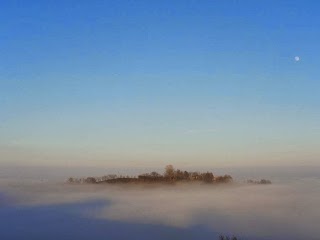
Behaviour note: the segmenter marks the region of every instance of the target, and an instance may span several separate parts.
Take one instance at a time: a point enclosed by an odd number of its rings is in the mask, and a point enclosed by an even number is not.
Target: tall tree
[[[167,165],[165,168],[165,175],[164,173],[165,177],[172,178],[174,177],[174,172],[175,174],[174,167],[171,165]]]

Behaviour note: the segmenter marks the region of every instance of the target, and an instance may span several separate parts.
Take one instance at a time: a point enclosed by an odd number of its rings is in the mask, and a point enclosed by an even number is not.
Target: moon
[[[299,56],[295,56],[294,59],[296,62],[300,61],[300,57]]]

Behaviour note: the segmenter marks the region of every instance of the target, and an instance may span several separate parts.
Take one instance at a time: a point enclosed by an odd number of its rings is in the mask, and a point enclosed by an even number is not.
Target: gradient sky
[[[0,1],[0,164],[26,165],[99,166],[162,166],[169,163],[180,166],[201,165],[205,166],[290,165],[320,165],[320,84],[319,77],[320,55],[320,3],[315,1],[150,1]]]

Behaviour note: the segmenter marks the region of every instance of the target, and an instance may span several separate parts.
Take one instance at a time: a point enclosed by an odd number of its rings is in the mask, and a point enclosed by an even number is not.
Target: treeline
[[[241,240],[239,239],[235,236],[230,237],[228,236],[220,235],[218,239],[221,240]]]
[[[269,180],[264,179],[258,180],[253,180],[249,179],[251,180],[247,180],[247,183],[252,184],[270,184],[273,183]]]
[[[69,178],[67,183],[128,183],[163,183],[186,182],[192,182],[215,183],[227,183],[232,182],[233,179],[230,175],[216,176],[211,172],[192,172],[184,171],[177,169],[173,169],[175,168],[171,165],[166,166],[163,174],[156,172],[147,173],[136,176],[130,177],[132,176],[119,176],[115,174],[111,174],[100,177],[75,178]]]

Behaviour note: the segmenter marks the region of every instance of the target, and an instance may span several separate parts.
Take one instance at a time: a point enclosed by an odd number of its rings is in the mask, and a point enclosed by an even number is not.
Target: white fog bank
[[[320,233],[319,225],[320,219],[320,181],[315,178],[307,178],[281,184],[263,185],[234,184],[230,185],[183,185],[156,187],[139,187],[100,185],[76,185],[36,182],[22,183],[14,182],[2,184],[0,191],[4,192],[13,200],[14,204],[25,207],[34,207],[41,205],[62,204],[98,200],[105,202],[104,207],[93,207],[91,211],[79,212],[82,216],[128,222],[165,225],[182,228],[202,225],[219,232],[231,232],[240,236],[248,236],[266,239],[279,239],[283,237],[294,239],[319,239]]]

